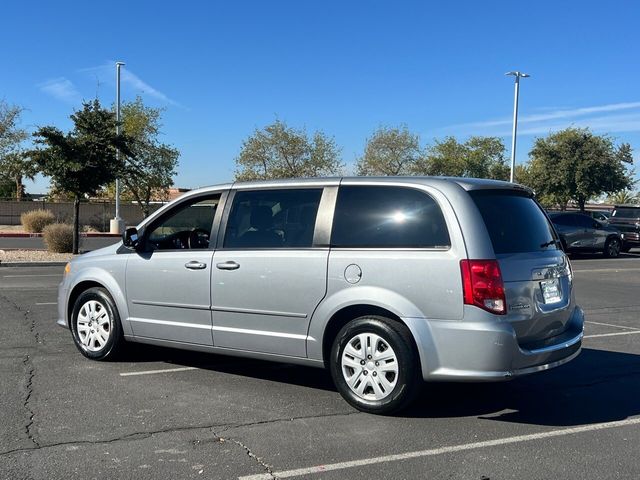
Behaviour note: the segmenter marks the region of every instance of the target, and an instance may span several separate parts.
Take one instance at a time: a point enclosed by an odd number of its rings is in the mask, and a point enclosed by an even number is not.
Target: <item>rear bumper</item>
[[[581,308],[575,307],[567,328],[562,334],[535,344],[519,345],[514,330],[508,323],[480,321],[468,322],[444,321],[426,321],[422,319],[405,319],[415,336],[420,354],[423,378],[428,381],[499,381],[554,368],[570,361],[580,353],[583,335],[584,321],[584,314]]]

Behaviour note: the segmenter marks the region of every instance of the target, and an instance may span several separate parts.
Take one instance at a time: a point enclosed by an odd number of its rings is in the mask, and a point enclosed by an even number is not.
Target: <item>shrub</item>
[[[47,225],[49,225],[55,222],[55,218],[53,212],[46,210],[32,210],[21,214],[21,222],[26,232],[35,233],[41,233]]]
[[[73,246],[73,226],[68,224],[58,223],[54,223],[45,227],[43,233],[44,243],[49,252],[60,253],[68,253],[72,252]]]

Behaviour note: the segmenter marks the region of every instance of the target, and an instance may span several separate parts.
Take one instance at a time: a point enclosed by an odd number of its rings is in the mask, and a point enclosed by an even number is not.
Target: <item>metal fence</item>
[[[53,213],[57,221],[71,223],[73,218],[73,202],[53,202],[41,200],[35,201],[26,201],[4,200],[0,199],[0,225],[19,225],[21,213],[33,210],[48,210]],[[100,231],[109,231],[110,221],[115,215],[115,203],[107,201],[108,202],[81,202],[79,209],[79,221],[80,225],[90,226]],[[143,219],[142,211],[137,204],[121,203],[120,208],[120,214],[127,226],[136,225]],[[150,213],[160,208],[162,204],[151,204]]]

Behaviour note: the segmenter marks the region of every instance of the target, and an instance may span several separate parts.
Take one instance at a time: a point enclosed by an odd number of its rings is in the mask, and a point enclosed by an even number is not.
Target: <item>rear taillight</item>
[[[506,314],[506,304],[504,290],[504,285],[500,269],[497,260],[461,260],[460,264],[462,276],[464,303],[469,305],[473,305],[495,314]]]

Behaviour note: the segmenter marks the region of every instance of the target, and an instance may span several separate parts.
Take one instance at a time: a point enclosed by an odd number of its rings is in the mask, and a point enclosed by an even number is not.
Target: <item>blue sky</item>
[[[182,152],[176,186],[191,187],[231,181],[241,143],[255,130],[279,119],[310,132],[319,129],[336,138],[349,172],[369,136],[377,126],[406,124],[425,144],[443,136],[498,135],[510,149],[513,80],[503,74],[516,68],[533,76],[522,81],[517,162],[525,162],[534,138],[568,126],[586,126],[632,144],[636,165],[640,159],[640,28],[640,3],[633,1],[546,1],[528,2],[506,1],[394,2],[370,1],[292,1],[174,2],[162,1],[94,2],[40,1],[28,3],[11,0],[3,4],[3,28],[0,33],[3,50],[0,98],[24,106],[23,125],[31,129],[50,123],[66,130],[70,127],[69,115],[83,100],[97,97],[108,106],[115,98],[115,60],[124,60],[122,91],[124,101],[141,94],[149,105],[166,107],[162,140],[175,146]],[[46,190],[48,181],[40,179],[26,188],[34,194]]]

